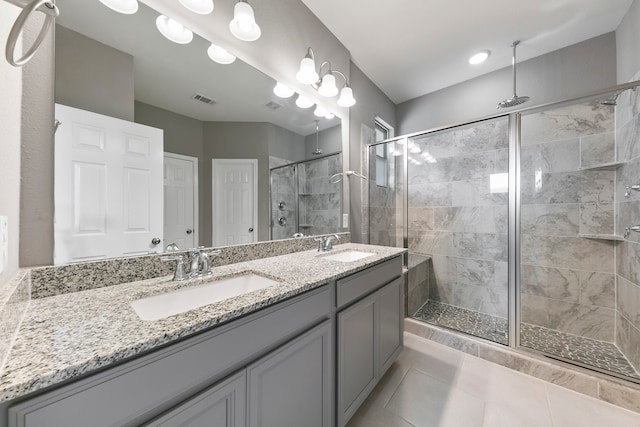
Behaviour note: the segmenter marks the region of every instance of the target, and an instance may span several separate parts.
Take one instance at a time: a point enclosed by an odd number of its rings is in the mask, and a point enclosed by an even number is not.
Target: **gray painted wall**
[[[316,157],[312,152],[316,149],[316,145],[323,151],[323,154],[328,154],[342,151],[342,134],[341,125],[336,126],[323,130],[318,133],[318,140],[316,144],[316,134],[314,133],[307,135],[304,139],[304,154],[303,159],[312,159]]]
[[[200,121],[147,104],[135,101],[135,122],[162,129],[164,133],[164,151],[198,158],[198,181],[199,219],[198,230],[199,242],[210,241],[210,234],[208,238],[204,235],[205,222],[210,221],[205,216],[205,208],[202,202],[205,197],[203,185],[205,178],[203,167],[203,159],[204,123]]]
[[[59,25],[56,25],[55,56],[55,102],[97,113],[130,121],[134,120],[134,69],[133,56],[120,51]]]
[[[267,129],[268,149],[269,155],[294,161],[304,160],[305,156],[304,137],[288,130],[272,124],[268,124]]]
[[[535,105],[580,95],[616,84],[616,40],[615,33],[611,32],[518,64],[518,95],[526,95],[532,98],[526,105]],[[446,125],[466,122],[496,113],[496,106],[499,101],[512,96],[512,69],[508,67],[397,105],[398,134],[406,134]],[[519,49],[526,49],[525,41]]]
[[[634,74],[640,70],[640,0],[635,0],[630,7],[627,13],[616,31],[617,63],[617,83],[624,83],[630,80]]]
[[[20,183],[20,107],[22,100],[22,70],[9,65],[6,61],[2,60],[0,64],[0,91],[2,98],[0,105],[0,115],[3,119],[0,125],[2,136],[0,140],[0,182],[2,182],[2,189],[0,193],[0,216],[7,216],[9,228],[8,244],[9,244],[8,264],[0,275],[0,285],[8,281],[18,271],[19,233]],[[19,14],[20,9],[3,1],[0,5],[0,40],[6,40],[12,24]],[[18,45],[18,51],[21,52],[21,45]]]
[[[53,87],[54,75],[53,65],[54,49],[53,29],[50,34],[46,37],[37,54],[23,68],[23,82],[21,136],[20,233],[19,261],[21,266],[50,265],[53,261],[53,185],[54,179],[53,152],[54,91]],[[38,14],[28,20],[23,37],[24,46],[31,46],[42,26],[43,14]]]
[[[205,200],[205,218],[212,219],[211,201],[212,187],[212,164],[211,159],[215,158],[224,159],[258,159],[258,241],[269,240],[269,159],[267,123],[225,122],[210,122],[204,124],[204,176],[209,178],[204,180]],[[212,230],[211,220],[205,222],[203,230],[208,239],[201,243],[210,247]]]
[[[358,94],[357,104],[351,108],[350,117],[350,161],[348,169],[364,173],[367,169],[362,166],[363,153],[366,149],[366,141],[362,141],[361,134],[362,124],[373,129],[375,118],[379,117],[391,126],[396,127],[395,113],[396,106],[355,64],[351,63],[351,86],[354,92]],[[363,200],[368,192],[368,182],[353,177],[349,179],[350,194],[350,224],[351,238],[353,242],[368,242],[368,221],[362,216],[367,216],[369,212],[363,212],[363,207],[367,201]]]

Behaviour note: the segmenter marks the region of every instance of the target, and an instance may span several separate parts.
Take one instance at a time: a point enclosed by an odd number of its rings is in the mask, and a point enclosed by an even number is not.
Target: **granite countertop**
[[[213,276],[176,283],[168,276],[32,300],[19,330],[0,380],[0,402],[7,401],[79,376],[170,342],[207,329],[325,284],[331,280],[343,277],[363,268],[382,262],[406,251],[406,249],[349,243],[335,246],[333,251],[324,254],[313,250],[216,267],[212,269]],[[134,300],[248,271],[278,280],[280,284],[155,321],[141,321],[129,304]],[[321,258],[348,249],[354,249],[376,254],[361,260],[345,263]]]

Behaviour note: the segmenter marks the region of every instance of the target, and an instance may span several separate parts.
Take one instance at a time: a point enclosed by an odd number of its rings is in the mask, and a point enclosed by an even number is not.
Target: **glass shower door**
[[[495,119],[408,138],[408,245],[410,253],[426,255],[431,258],[427,283],[426,301],[415,310],[415,304],[408,314],[418,319],[504,344],[508,344],[508,254],[509,158],[508,117]]]

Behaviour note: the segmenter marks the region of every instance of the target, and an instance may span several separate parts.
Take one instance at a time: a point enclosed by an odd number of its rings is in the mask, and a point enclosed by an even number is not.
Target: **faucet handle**
[[[174,255],[172,256],[163,256],[159,259],[162,261],[176,261],[176,265],[173,278],[174,281],[180,281],[184,280],[188,278],[188,276],[185,271],[184,266],[184,255]]]
[[[319,237],[317,237],[313,238],[313,241],[318,242],[318,252],[322,252],[324,251],[325,243],[325,237],[321,236]]]
[[[223,251],[218,249],[219,250],[214,250],[207,252],[204,251],[200,252],[200,256],[201,268],[200,273],[203,275],[211,275],[211,257],[214,256],[220,255]]]

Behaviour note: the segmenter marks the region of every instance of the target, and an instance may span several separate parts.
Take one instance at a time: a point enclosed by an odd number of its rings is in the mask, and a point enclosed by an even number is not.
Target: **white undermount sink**
[[[157,320],[188,311],[207,305],[279,284],[280,282],[249,272],[241,275],[215,280],[202,285],[181,289],[133,301],[131,305],[141,320]]]
[[[339,252],[334,254],[325,256],[322,258],[333,261],[346,262],[352,262],[360,260],[374,255],[374,253],[363,252],[355,250],[347,250]]]

